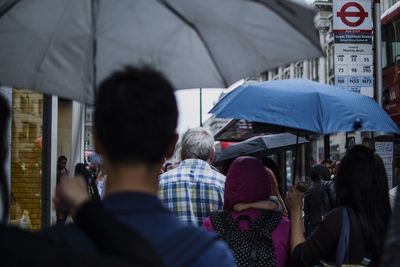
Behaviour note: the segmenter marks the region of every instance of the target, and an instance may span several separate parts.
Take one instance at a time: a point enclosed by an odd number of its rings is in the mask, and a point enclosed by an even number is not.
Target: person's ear
[[[170,158],[174,155],[175,149],[176,144],[179,138],[179,135],[175,133],[172,139],[172,140],[168,146],[167,149],[165,153],[165,158]]]
[[[210,156],[209,162],[212,163],[214,161],[215,157],[216,154],[214,149],[213,149]]]

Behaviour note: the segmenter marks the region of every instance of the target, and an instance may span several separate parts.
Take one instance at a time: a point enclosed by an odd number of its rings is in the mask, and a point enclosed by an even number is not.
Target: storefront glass
[[[11,110],[12,108],[11,153],[11,195],[10,222],[23,228],[35,231],[41,229],[41,223],[42,175],[41,167],[42,165],[42,134],[43,112],[43,95],[24,90],[13,89]]]

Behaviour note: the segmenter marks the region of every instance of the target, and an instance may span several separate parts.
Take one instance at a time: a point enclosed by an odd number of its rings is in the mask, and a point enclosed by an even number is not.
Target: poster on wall
[[[373,61],[372,40],[372,31],[373,27],[372,16],[372,0],[356,0],[352,1],[346,0],[333,0],[333,17],[334,49],[335,79],[335,85],[342,87],[351,91],[374,97]]]
[[[382,158],[386,171],[388,178],[388,184],[389,188],[392,188],[393,184],[393,159],[394,147],[393,142],[389,141],[390,142],[380,141],[375,141],[375,150],[378,155]]]

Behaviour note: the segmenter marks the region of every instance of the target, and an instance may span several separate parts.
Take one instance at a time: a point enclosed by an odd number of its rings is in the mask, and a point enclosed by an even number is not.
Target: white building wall
[[[309,79],[311,78],[310,71],[310,62],[308,61],[304,61],[303,64],[303,78],[305,79]]]
[[[71,165],[74,166],[78,163],[84,163],[84,133],[85,129],[84,125],[85,115],[85,107],[83,104],[74,101],[72,104],[72,109],[71,132],[71,141],[72,139],[71,148]]]
[[[84,161],[83,157],[84,153],[84,121],[85,117],[84,110],[84,105],[74,101],[64,100],[60,100],[58,107],[58,152],[58,156],[63,155],[67,157],[68,161],[68,166],[71,175],[73,173],[74,167],[77,163],[83,163]]]
[[[388,9],[393,5],[398,2],[400,1],[398,0],[381,0],[381,13],[385,12]]]

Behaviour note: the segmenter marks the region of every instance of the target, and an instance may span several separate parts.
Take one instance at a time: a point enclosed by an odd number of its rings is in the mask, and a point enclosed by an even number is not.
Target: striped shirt
[[[223,196],[224,192],[225,176],[212,169],[208,163],[199,159],[186,159],[180,163],[178,167],[160,176],[159,187],[159,197],[168,209],[178,216],[179,220],[192,225],[201,226],[204,220],[209,216],[210,212],[223,209]]]

